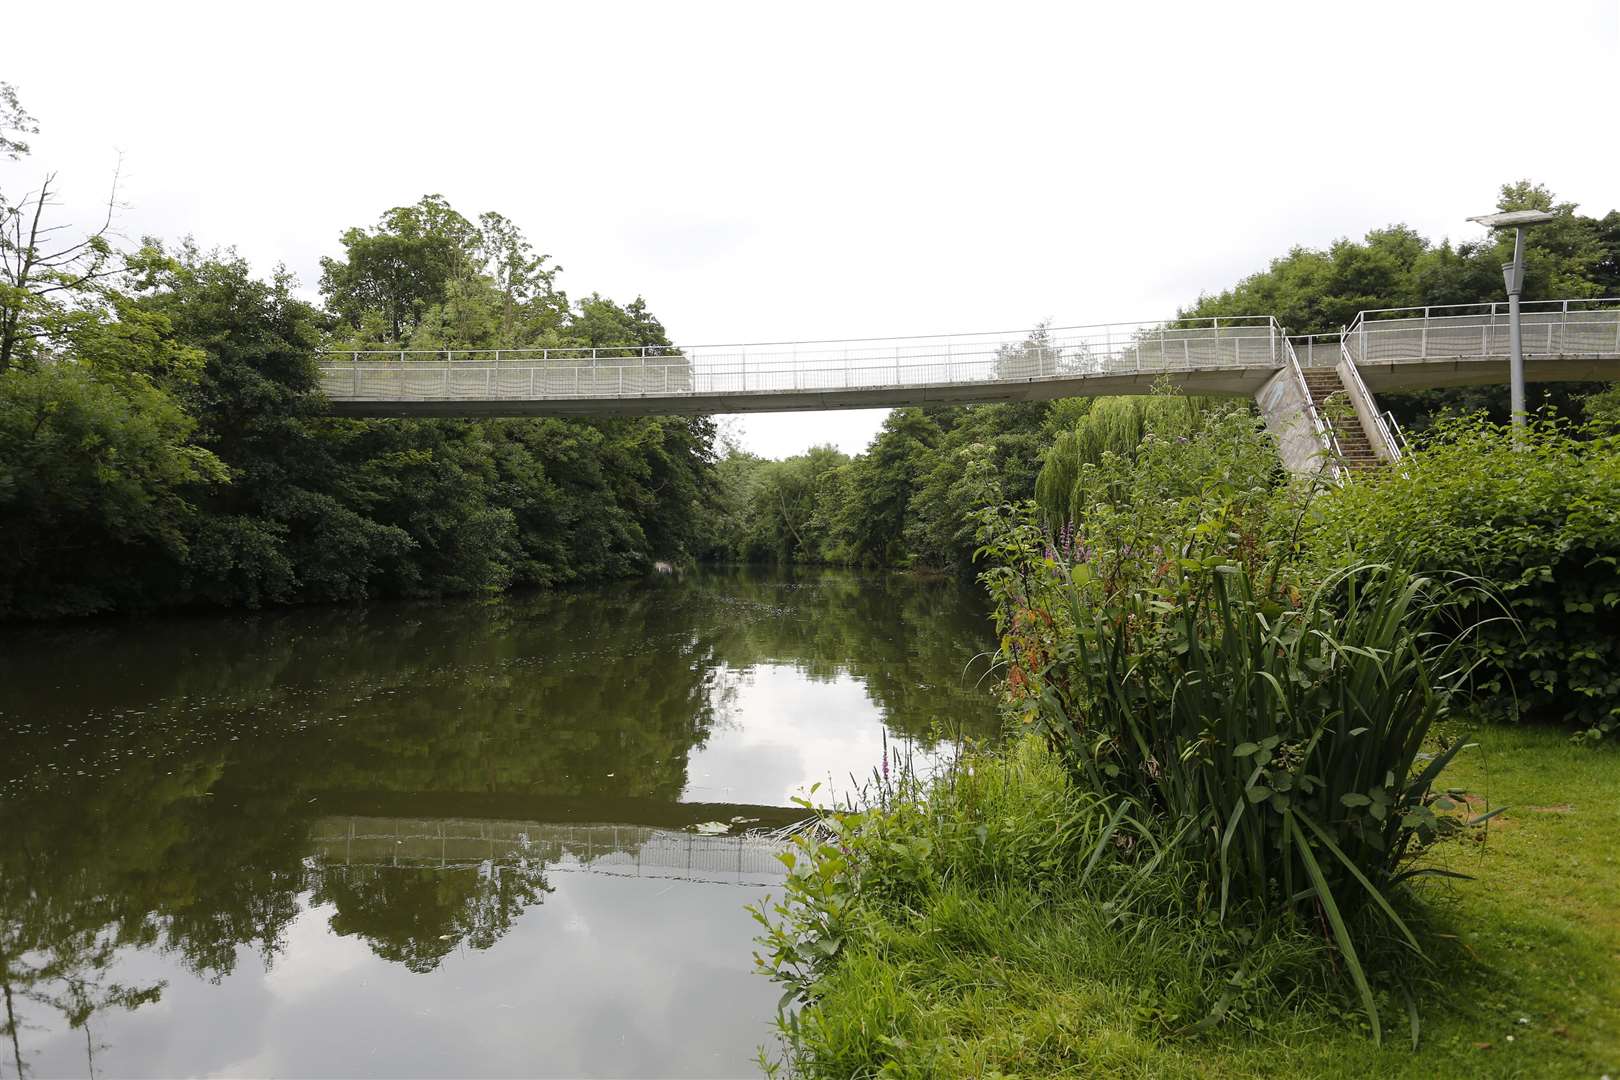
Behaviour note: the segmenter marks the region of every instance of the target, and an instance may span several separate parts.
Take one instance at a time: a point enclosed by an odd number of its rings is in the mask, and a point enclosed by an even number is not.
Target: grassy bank
[[[1492,727],[1448,771],[1446,785],[1510,808],[1470,838],[1442,843],[1428,858],[1476,880],[1416,885],[1404,906],[1433,963],[1384,957],[1378,967],[1398,973],[1378,988],[1388,1037],[1377,1047],[1319,932],[1277,926],[1256,934],[1224,928],[1187,895],[1194,875],[1131,846],[1128,829],[1104,836],[1106,817],[1033,740],[998,758],[986,758],[927,794],[904,794],[848,824],[849,834],[820,848],[793,901],[775,915],[766,958],[812,999],[793,1018],[794,1066],[809,1076],[1433,1076],[1620,1076],[1620,869],[1620,753],[1570,747],[1563,733]],[[1422,1025],[1418,1049],[1411,1048],[1404,991],[1410,991]]]

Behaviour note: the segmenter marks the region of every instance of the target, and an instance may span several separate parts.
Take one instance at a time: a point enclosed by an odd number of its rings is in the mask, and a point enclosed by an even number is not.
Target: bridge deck
[[[1247,318],[1049,328],[1033,332],[677,348],[360,351],[322,354],[319,379],[334,414],[354,416],[640,415],[765,412],[1023,400],[1144,393],[1162,378],[1193,394],[1254,395],[1286,363],[1285,331],[1269,316]],[[1362,313],[1342,334],[1291,339],[1303,366],[1335,365],[1350,358],[1374,392],[1506,381],[1508,346],[1507,308],[1499,304]],[[1620,374],[1620,300],[1582,300],[1526,304],[1523,337],[1528,379],[1541,380],[1613,378]]]
[[[321,384],[335,411],[345,415],[689,414],[877,407],[944,402],[975,402],[1143,392],[1165,375],[1196,393],[1252,394],[1281,364],[1279,329],[1270,318],[1201,321],[1186,327],[1131,323],[1010,333],[685,348],[510,350],[327,354],[321,365]]]

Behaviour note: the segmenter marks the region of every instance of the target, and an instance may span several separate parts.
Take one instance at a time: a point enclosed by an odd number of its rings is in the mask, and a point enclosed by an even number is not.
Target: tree
[[[165,321],[174,337],[206,357],[195,381],[177,389],[177,396],[198,425],[197,436],[226,464],[232,483],[196,491],[194,498],[202,513],[192,520],[182,587],[191,597],[225,605],[364,599],[397,571],[414,544],[405,529],[369,518],[364,502],[355,498],[345,454],[361,424],[320,418],[314,352],[322,321],[319,313],[294,296],[291,276],[280,270],[268,281],[254,278],[244,260],[232,252],[204,256],[188,243],[140,301],[141,309]]]
[[[910,498],[903,535],[907,556],[926,566],[963,571],[972,568],[979,510],[1009,500],[1022,501],[1033,496],[1036,474],[1047,445],[1043,432],[1054,406],[1029,402],[970,406],[938,411],[934,418],[944,433],[926,461],[918,486]]]
[[[48,223],[47,210],[56,205],[54,172],[46,173],[39,187],[14,199],[0,189],[0,375],[19,362],[33,363],[67,342],[74,330],[92,318],[103,287],[131,267],[113,248],[109,237],[117,204],[118,174],[116,169],[100,227],[76,239],[63,236],[69,225]],[[16,161],[29,152],[29,144],[4,133],[37,133],[37,124],[20,106],[13,86],[0,82],[0,153]]]
[[[556,330],[567,311],[567,298],[554,289],[554,280],[562,267],[548,267],[549,255],[534,255],[532,246],[517,226],[501,214],[491,211],[479,215],[479,252],[484,273],[490,278],[501,300],[498,341],[503,344],[520,344],[519,319],[531,329]]]
[[[29,144],[16,136],[37,134],[39,129],[36,121],[21,105],[15,87],[9,83],[0,80],[0,154],[14,161],[19,160],[30,152]]]
[[[425,196],[415,204],[388,210],[373,229],[352,228],[342,235],[346,259],[323,258],[320,288],[333,312],[356,330],[363,330],[365,314],[378,313],[390,341],[400,342],[419,325],[429,307],[444,302],[451,282],[474,271],[474,255],[482,241],[476,227],[452,208],[439,194]]]
[[[78,614],[146,602],[155,580],[185,559],[195,509],[189,493],[226,480],[226,471],[215,456],[192,441],[195,422],[149,379],[135,376],[121,385],[100,377],[87,365],[64,363],[0,374],[0,531],[7,539],[7,557],[0,561],[0,614],[44,616]]]
[[[844,506],[837,525],[837,537],[846,544],[852,560],[881,565],[897,562],[903,557],[902,537],[908,507],[927,465],[929,454],[941,437],[939,426],[927,410],[914,408],[892,410],[869,450],[850,465],[849,489],[852,497]]]

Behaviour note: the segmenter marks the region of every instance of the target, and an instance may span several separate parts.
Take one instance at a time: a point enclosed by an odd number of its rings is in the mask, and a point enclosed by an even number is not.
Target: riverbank
[[[779,971],[799,971],[814,999],[793,1020],[797,1065],[807,1077],[891,1071],[896,1075],[1365,1076],[1599,1076],[1620,1070],[1620,921],[1612,904],[1620,879],[1620,753],[1572,747],[1562,732],[1492,726],[1448,770],[1446,785],[1507,809],[1468,837],[1442,843],[1426,859],[1474,879],[1423,883],[1406,906],[1432,962],[1398,962],[1401,978],[1378,989],[1387,1033],[1382,1047],[1370,1040],[1354,999],[1335,978],[1321,937],[1305,931],[1247,938],[1189,910],[1178,896],[1176,867],[1161,863],[1146,886],[1123,879],[1112,858],[1079,859],[1096,838],[1088,801],[1040,745],[1025,742],[1004,758],[982,758],[952,783],[896,800],[857,823],[863,838],[818,855],[848,887],[820,883],[788,910],[834,910],[835,925],[821,924],[821,944],[776,959]],[[1414,1052],[1400,985],[1411,989],[1421,1028]]]

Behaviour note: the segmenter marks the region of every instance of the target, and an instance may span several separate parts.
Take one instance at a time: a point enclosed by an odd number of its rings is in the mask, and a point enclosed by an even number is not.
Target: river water
[[[110,621],[0,633],[0,1076],[747,1076],[770,1031],[779,989],[751,969],[754,923],[743,906],[779,889],[782,868],[758,831],[795,821],[794,795],[846,793],[900,754],[936,761],[958,736],[990,738],[996,725],[979,654],[992,644],[981,601],[971,586],[898,577],[710,570],[680,579],[501,599]]]

